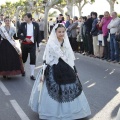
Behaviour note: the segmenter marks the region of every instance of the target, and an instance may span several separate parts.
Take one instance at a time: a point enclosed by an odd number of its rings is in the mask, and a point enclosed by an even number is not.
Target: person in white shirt
[[[116,39],[115,35],[118,30],[118,26],[120,21],[120,18],[117,17],[117,13],[116,12],[112,12],[112,19],[110,23],[109,23],[107,27],[110,31],[110,46],[111,54],[110,52],[111,56],[111,60],[109,60],[115,62],[113,63],[119,62],[119,44],[116,40]]]
[[[31,80],[35,80],[34,73],[36,61],[36,44],[37,42],[38,52],[39,50],[40,36],[39,31],[39,27],[38,23],[34,22],[32,22],[32,17],[31,13],[26,13],[24,17],[24,18],[26,22],[21,23],[20,27],[18,31],[18,36],[19,38],[22,42],[21,46],[22,52],[22,58],[24,65],[26,62],[28,57],[28,53],[30,53],[30,62],[31,74],[30,78]],[[25,76],[25,73],[22,75]]]

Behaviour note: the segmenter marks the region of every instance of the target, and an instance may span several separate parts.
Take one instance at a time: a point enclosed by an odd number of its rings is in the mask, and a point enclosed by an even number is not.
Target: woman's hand
[[[44,80],[44,75],[42,75],[40,79],[40,82],[43,82]]]

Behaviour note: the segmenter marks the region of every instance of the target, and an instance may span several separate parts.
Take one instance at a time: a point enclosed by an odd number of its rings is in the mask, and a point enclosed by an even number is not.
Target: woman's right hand
[[[44,80],[44,76],[41,76],[40,81],[41,82],[45,81]]]

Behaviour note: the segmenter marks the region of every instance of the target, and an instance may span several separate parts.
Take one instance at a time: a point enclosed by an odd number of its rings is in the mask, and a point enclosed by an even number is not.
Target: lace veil
[[[58,24],[62,24],[63,23],[59,23],[54,26],[52,31],[49,37],[44,53],[43,57],[43,61],[44,59],[48,65],[49,64],[50,58],[50,50],[53,49],[55,54],[58,55],[58,56],[58,60],[59,58],[60,57],[68,64],[72,67],[74,66],[74,63],[75,57],[72,49],[68,38],[67,32],[65,31],[63,46],[63,50],[65,51],[64,53],[61,49],[61,45],[59,41],[58,40],[55,29],[58,27]],[[57,59],[57,62],[55,61],[54,60],[53,64],[57,64],[58,62],[58,61]]]

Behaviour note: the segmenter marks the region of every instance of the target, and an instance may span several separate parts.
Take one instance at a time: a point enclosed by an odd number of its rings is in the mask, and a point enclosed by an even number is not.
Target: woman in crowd
[[[99,19],[97,24],[98,32],[98,50],[99,56],[97,57],[103,58],[104,44],[104,40],[103,35],[102,28],[103,27],[99,26],[103,17],[105,16],[103,15],[99,15]]]
[[[73,48],[72,41],[72,35],[71,31],[67,31],[67,33],[71,47]],[[73,20],[71,18],[69,22],[70,22],[70,26],[69,24],[68,28],[72,26],[73,22]]]
[[[87,19],[86,15],[85,17],[82,17],[83,25],[82,23],[81,30],[81,34],[83,41],[84,51],[83,55],[88,55],[88,42],[86,32],[86,27],[85,23]]]
[[[62,24],[56,24],[53,29],[50,36],[47,44],[45,50],[43,58],[44,62],[42,73],[41,72],[39,73],[36,81],[33,87],[29,103],[33,111],[37,112],[39,115],[40,119],[53,120],[73,120],[82,118],[86,117],[91,114],[91,112],[86,98],[82,89],[82,86],[78,77],[74,62],[75,58],[74,54],[71,48],[67,35],[65,26]]]
[[[4,27],[3,25],[0,29],[0,75],[4,77],[4,78],[8,78],[9,80],[10,76],[14,75],[18,75],[24,73],[22,61],[21,57],[20,48],[16,46],[15,41],[14,43],[14,39],[18,39],[17,38],[15,35],[16,35],[15,28],[11,27],[10,25],[11,21],[9,17],[7,17],[4,19],[5,25]]]

